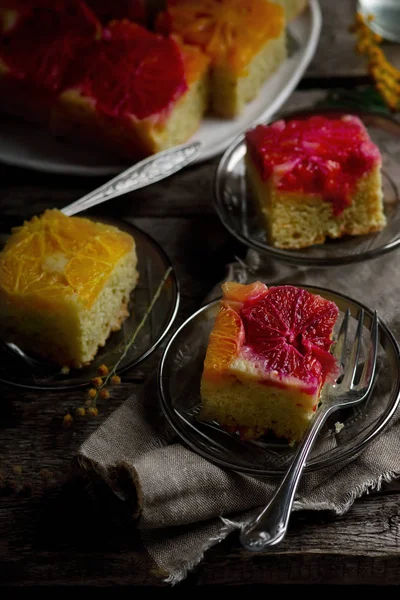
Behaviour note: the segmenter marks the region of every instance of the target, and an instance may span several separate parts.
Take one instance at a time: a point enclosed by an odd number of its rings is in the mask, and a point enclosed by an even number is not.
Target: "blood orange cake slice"
[[[352,115],[316,115],[312,117],[278,121],[270,125],[260,125],[246,133],[247,150],[246,163],[247,176],[271,243],[278,248],[300,248],[324,242],[328,238],[338,238],[344,235],[360,235],[381,230],[387,222],[383,210],[381,172],[381,155],[360,119]]]
[[[202,406],[199,419],[210,421],[215,421],[230,431],[237,432],[245,439],[258,437],[269,431],[292,442],[300,440],[317,408],[323,385],[328,380],[333,380],[337,372],[335,360],[329,351],[332,343],[332,331],[338,316],[338,308],[334,303],[300,288],[289,286],[268,287],[260,282],[248,285],[230,282],[223,285],[223,297],[209,340],[201,383]]]
[[[286,58],[285,37],[285,20],[283,7],[265,0],[205,0],[168,0],[166,10],[158,16],[156,25],[159,31],[178,34],[185,43],[194,45],[200,48],[211,58],[211,101],[213,111],[225,117],[233,117],[240,113],[246,104],[256,96],[261,86]]]
[[[93,44],[71,65],[66,76],[64,89],[53,112],[52,127],[56,133],[95,144],[126,158],[133,159],[159,151],[184,142],[195,132],[206,109],[208,89],[208,58],[197,48],[180,46],[174,39],[157,35],[130,21],[112,21],[104,31],[102,40]]]
[[[101,26],[94,14],[81,0],[4,0],[0,12],[0,108],[5,111],[34,121],[43,122],[49,121],[51,107],[61,87],[64,74],[68,64],[83,48],[101,35]]]

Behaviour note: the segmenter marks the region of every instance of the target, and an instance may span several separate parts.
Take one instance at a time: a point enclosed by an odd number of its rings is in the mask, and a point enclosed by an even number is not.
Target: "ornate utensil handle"
[[[191,143],[176,147],[162,152],[148,158],[134,165],[103,185],[69,205],[63,208],[62,212],[68,216],[74,215],[87,209],[110,199],[141,188],[161,180],[178,171],[194,160],[200,151],[201,142],[191,142]]]
[[[241,543],[248,551],[261,552],[266,548],[277,544],[282,541],[286,533],[296,490],[308,455],[317,436],[330,411],[329,407],[324,410],[321,406],[320,410],[299,446],[291,466],[271,500],[261,513],[250,523],[242,529],[240,536]]]

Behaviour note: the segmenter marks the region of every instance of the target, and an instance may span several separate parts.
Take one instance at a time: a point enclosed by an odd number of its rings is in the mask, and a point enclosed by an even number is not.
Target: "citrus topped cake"
[[[229,282],[222,285],[223,296],[209,340],[201,383],[201,395],[202,405],[199,418],[206,421],[215,421],[230,432],[238,432],[242,439],[256,438],[269,431],[292,442],[300,440],[317,408],[323,386],[326,381],[334,381],[337,371],[335,360],[329,351],[332,344],[332,332],[339,313],[338,308],[334,303],[300,288],[288,285],[268,288],[265,284],[258,282],[247,285]]]
[[[0,107],[8,112],[23,116],[30,120],[49,122],[51,107],[62,86],[65,71],[70,62],[86,46],[101,36],[101,23],[82,0],[3,0],[0,12],[0,74]]]
[[[52,125],[57,134],[66,134],[73,139],[81,138],[103,145],[106,149],[130,159],[153,153],[184,142],[198,127],[208,102],[208,58],[196,47],[186,47],[175,40],[156,35],[131,21],[112,21],[104,30],[102,39],[85,49],[76,60],[72,61],[65,77],[64,89],[54,109]]]
[[[212,70],[211,77],[212,110],[222,116],[231,117],[240,113],[246,103],[256,96],[261,86],[283,61],[286,57],[285,38],[285,22],[284,11],[282,7],[266,0],[198,0],[168,0],[166,10],[158,16],[157,27],[160,32],[178,34],[186,43],[198,46],[210,57]]]
[[[378,148],[371,140],[365,126],[359,118],[353,115],[331,116],[316,115],[287,121],[281,120],[269,125],[260,125],[246,134],[247,153],[246,158],[246,169],[249,182],[264,221],[271,243],[278,248],[300,248],[324,242],[327,237],[336,238],[346,235],[360,235],[381,230],[386,224],[382,201],[381,156]]]
[[[117,330],[128,315],[128,305],[130,294],[137,282],[137,259],[134,239],[130,235],[110,225],[96,222],[81,217],[68,217],[56,210],[47,210],[41,217],[35,217],[14,230],[0,256],[0,335],[3,340],[17,344],[23,350],[50,360],[62,366],[81,367],[93,359],[99,347],[104,345],[111,331]]]

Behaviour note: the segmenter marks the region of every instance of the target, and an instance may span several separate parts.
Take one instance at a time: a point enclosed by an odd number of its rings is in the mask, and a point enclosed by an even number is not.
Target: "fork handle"
[[[146,186],[161,180],[178,171],[195,159],[199,152],[201,147],[201,142],[191,142],[181,146],[175,147],[153,155],[135,164],[108,182],[67,206],[63,208],[61,212],[68,216],[71,216],[88,209],[96,205],[111,199]]]
[[[320,430],[331,410],[322,406],[316,415],[306,433],[301,441],[292,463],[285,476],[271,500],[259,515],[251,522],[242,528],[240,539],[243,546],[248,550],[254,552],[261,552],[266,548],[280,543],[285,536],[296,491],[309,453]]]

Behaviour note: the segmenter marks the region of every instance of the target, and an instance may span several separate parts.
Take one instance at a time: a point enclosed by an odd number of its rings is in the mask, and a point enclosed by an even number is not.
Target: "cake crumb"
[[[337,433],[338,435],[343,428],[344,428],[344,424],[340,422],[336,422],[334,426],[336,435]]]

